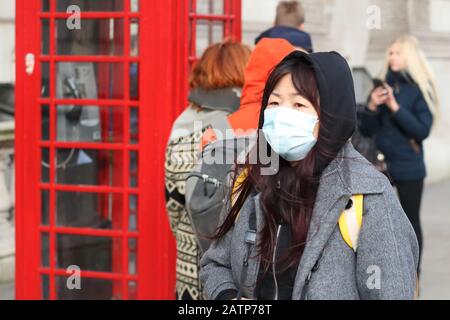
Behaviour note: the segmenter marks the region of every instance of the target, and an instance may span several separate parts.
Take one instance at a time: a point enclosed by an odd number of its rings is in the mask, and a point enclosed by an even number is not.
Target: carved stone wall
[[[435,73],[441,102],[441,115],[432,134],[425,144],[425,152],[428,169],[428,180],[433,181],[450,178],[450,109],[450,91],[448,87],[450,80],[450,0],[302,0],[306,15],[305,30],[311,34],[315,51],[328,51],[335,50],[341,53],[348,61],[351,66],[365,67],[373,77],[379,74],[387,47],[398,36],[409,33],[418,38],[431,66]],[[254,38],[262,31],[272,26],[275,15],[275,10],[278,0],[243,0],[243,36],[244,42],[253,45]],[[368,19],[372,18],[375,11],[379,12],[380,28],[374,28],[368,24]]]

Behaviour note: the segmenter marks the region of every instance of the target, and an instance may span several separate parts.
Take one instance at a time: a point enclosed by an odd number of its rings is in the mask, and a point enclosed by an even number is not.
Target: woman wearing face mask
[[[383,86],[374,89],[370,96],[366,111],[362,116],[360,128],[361,132],[368,136],[374,136],[377,146],[384,155],[388,171],[398,191],[400,202],[414,228],[419,243],[420,253],[422,252],[422,234],[419,214],[423,188],[423,182],[426,175],[422,142],[427,138],[430,132],[433,120],[433,116],[438,110],[438,100],[434,78],[416,38],[409,36],[404,36],[395,40],[387,51],[385,67],[381,77],[384,81]],[[418,271],[420,273],[420,257]]]
[[[236,187],[229,193],[214,242],[202,257],[200,276],[206,299],[379,299],[410,299],[414,297],[418,251],[417,241],[413,230],[396,197],[388,180],[357,152],[348,141],[354,131],[356,120],[354,89],[350,70],[345,60],[336,52],[307,54],[297,51],[288,55],[270,74],[264,90],[259,126],[259,145],[264,144],[279,160],[279,169],[269,176],[258,152],[256,164],[248,157],[245,165],[237,165],[232,184]],[[344,240],[337,223],[344,210],[352,207],[351,195],[364,195],[364,214],[361,229],[351,248]]]

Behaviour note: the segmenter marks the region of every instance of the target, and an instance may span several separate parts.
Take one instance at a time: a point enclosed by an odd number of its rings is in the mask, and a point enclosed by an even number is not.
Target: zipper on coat
[[[278,244],[278,240],[281,228],[281,225],[278,225],[277,233],[276,238],[275,246],[273,254],[272,267],[273,276],[274,280],[275,293],[274,300],[278,300],[278,285],[276,275],[276,270],[275,266],[276,254]]]

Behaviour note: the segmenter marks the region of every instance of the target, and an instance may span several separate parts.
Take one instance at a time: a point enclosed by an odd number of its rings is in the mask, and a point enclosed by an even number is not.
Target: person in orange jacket
[[[264,38],[256,45],[245,70],[245,80],[239,110],[227,116],[227,124],[235,136],[246,135],[250,135],[258,128],[258,124],[264,87],[268,77],[273,68],[278,64],[290,53],[297,49],[284,39],[280,39]],[[201,145],[203,149],[207,144],[220,138],[219,134],[212,129],[208,129],[203,136]]]

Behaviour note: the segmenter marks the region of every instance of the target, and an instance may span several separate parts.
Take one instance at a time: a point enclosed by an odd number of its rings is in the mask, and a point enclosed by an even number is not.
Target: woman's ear
[[[318,139],[319,127],[320,125],[318,120],[313,130],[313,136],[317,139]]]

